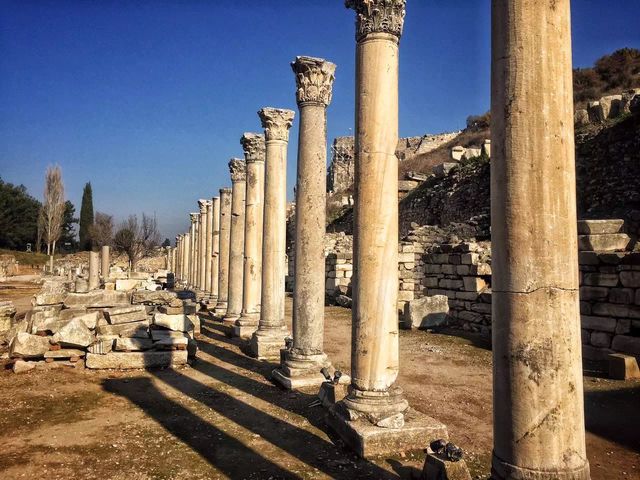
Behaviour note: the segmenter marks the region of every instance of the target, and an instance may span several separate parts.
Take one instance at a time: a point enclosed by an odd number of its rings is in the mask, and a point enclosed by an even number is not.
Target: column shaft
[[[219,258],[218,281],[218,301],[214,311],[216,316],[223,316],[226,312],[228,304],[229,276],[230,242],[231,217],[232,189],[228,188],[224,188],[220,190],[220,239]]]
[[[211,268],[210,296],[212,300],[218,300],[219,280],[220,247],[220,198],[215,196],[212,200],[212,245]]]
[[[101,274],[105,282],[109,278],[110,270],[110,247],[107,245],[101,247]]]
[[[208,230],[207,213],[207,200],[200,200],[199,231],[199,248],[198,255],[199,266],[198,275],[199,273],[198,282],[198,287],[201,292],[209,292],[205,289],[206,281],[206,271],[207,257],[206,255]]]
[[[93,290],[97,289],[100,285],[100,278],[99,274],[100,264],[100,260],[98,252],[90,251],[89,254],[89,290]]]
[[[225,323],[233,327],[242,310],[244,255],[244,236],[246,181],[246,166],[244,160],[234,159],[230,163],[230,167],[232,179],[232,193],[229,266],[229,289],[227,310],[224,319]]]
[[[494,0],[492,16],[492,156],[491,167],[493,279],[494,441],[493,476],[496,480],[537,479],[585,480],[590,478],[585,449],[578,264],[570,9],[570,1],[538,2],[527,0]]]
[[[206,209],[206,225],[205,232],[206,230],[205,245],[205,284],[204,289],[206,293],[206,297],[210,299],[211,298],[212,266],[213,244],[213,205],[211,200],[208,199]]]

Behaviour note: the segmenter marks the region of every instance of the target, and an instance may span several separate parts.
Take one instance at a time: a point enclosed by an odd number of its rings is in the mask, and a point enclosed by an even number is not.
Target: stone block
[[[108,339],[100,338],[93,344],[88,347],[87,350],[90,353],[103,355],[109,353],[113,350],[114,340],[116,339]]]
[[[414,299],[414,292],[412,291],[399,291],[398,294],[398,301],[410,301]]]
[[[608,316],[620,318],[627,318],[640,319],[640,307],[633,305],[625,305],[606,303],[598,303],[592,306],[592,310],[593,314],[601,316]]]
[[[619,273],[621,283],[624,287],[635,288],[640,288],[640,271],[623,271]]]
[[[456,299],[458,299],[468,301],[472,301],[472,302],[477,300],[479,295],[478,292],[456,292]]]
[[[609,364],[609,378],[616,380],[623,380],[623,381],[635,379],[640,379],[640,370],[636,357],[620,354],[611,354],[607,357]]]
[[[130,305],[130,306],[105,309],[104,314],[108,322],[113,325],[120,324],[142,321],[147,320],[147,313],[145,307],[142,305]]]
[[[112,325],[99,325],[95,331],[100,335],[116,335],[129,338],[148,338],[149,320],[127,323],[126,324]]]
[[[57,331],[52,338],[52,342],[68,347],[81,348],[85,348],[94,343],[95,339],[94,335],[80,319],[76,318],[71,320],[64,326]]]
[[[578,235],[578,246],[580,251],[612,252],[615,251],[625,251],[629,245],[631,241],[630,237],[626,234],[622,233],[616,234],[588,235]]]
[[[178,297],[178,293],[164,290],[154,291],[141,290],[133,292],[132,296],[131,303],[135,304],[154,305],[169,305]],[[180,293],[190,298],[194,298],[194,294],[191,292]]]
[[[581,318],[581,325],[583,329],[594,330],[604,332],[614,333],[616,328],[617,322],[616,318],[606,317],[602,317],[582,315]]]
[[[457,275],[464,276],[468,276],[470,273],[470,266],[468,265],[459,265],[457,266],[456,267],[455,272]]]
[[[428,453],[425,462],[420,480],[471,480],[472,477],[463,458],[455,463],[435,454]]]
[[[95,290],[88,293],[71,293],[67,294],[64,300],[64,304],[66,308],[76,308],[80,307],[89,308],[105,308],[129,305],[130,301],[129,296],[124,292],[101,290]]]
[[[587,109],[590,122],[597,122],[599,123],[605,121],[606,117],[601,106],[599,101],[593,101],[588,103]]]
[[[404,320],[405,328],[431,328],[441,326],[447,323],[449,308],[449,299],[445,296],[440,295],[431,297],[424,297],[410,301],[405,307],[405,316]]]
[[[471,310],[478,313],[489,314],[491,314],[492,310],[492,305],[487,303],[475,303],[471,305]]]
[[[461,255],[461,260],[462,264],[467,265],[474,265],[478,264],[479,260],[479,255],[476,253],[471,252],[473,253],[465,253]]]
[[[604,348],[609,348],[611,345],[611,341],[612,337],[610,334],[603,332],[599,332],[595,331],[591,333],[590,340],[591,345],[595,347]]]
[[[583,285],[588,286],[614,287],[618,285],[619,279],[618,274],[614,273],[603,273],[595,272],[593,273],[587,273],[583,275]]]
[[[600,348],[589,345],[582,345],[582,355],[584,359],[599,362],[605,361],[608,355],[615,352],[613,350],[604,348]]]
[[[448,162],[444,162],[433,167],[432,171],[436,177],[441,178],[448,176],[452,170],[458,166],[458,163]]]
[[[36,364],[39,362],[29,362],[22,360],[18,360],[13,364],[12,368],[13,372],[17,374],[24,373],[28,372],[36,368]]]
[[[154,343],[152,339],[148,338],[118,338],[115,340],[114,349],[116,351],[122,352],[133,351],[143,351],[152,349],[154,347]]]
[[[154,341],[158,341],[169,338],[175,339],[188,338],[190,337],[187,333],[168,330],[160,329],[153,329],[149,332],[151,333],[151,337]]]
[[[640,337],[636,337],[620,335],[616,335],[613,339],[612,345],[612,349],[617,352],[624,353],[636,356],[640,356]]]
[[[486,283],[483,278],[477,277],[463,277],[464,289],[466,291],[476,292],[480,292],[487,287]]]
[[[86,367],[92,369],[133,369],[156,368],[162,368],[178,366],[186,364],[188,359],[188,351],[158,351],[136,352],[113,352],[103,355],[88,353],[86,361]]]
[[[456,270],[456,266],[454,265],[448,264],[444,264],[441,266],[441,270],[442,274],[449,275],[454,275]]]
[[[153,324],[170,330],[184,332],[192,331],[194,329],[194,325],[189,316],[185,315],[171,315],[160,313],[156,313],[153,318]]]
[[[634,304],[635,291],[630,288],[612,288],[609,293],[609,300],[611,303],[622,304]]]
[[[439,282],[438,286],[441,288],[452,290],[457,290],[462,288],[465,284],[464,282],[460,280],[448,279],[441,279]]]
[[[579,251],[579,263],[582,267],[582,265],[586,265],[590,266],[599,265],[600,262],[598,253],[591,251]]]
[[[622,98],[622,95],[607,95],[609,96],[602,97],[599,101],[600,108],[602,111],[602,116],[606,119],[616,118],[620,114],[620,110]]]
[[[44,357],[46,359],[69,359],[74,357],[81,358],[85,357],[85,351],[76,349],[60,349],[58,350],[52,350],[45,352]]]
[[[138,288],[143,284],[143,280],[135,279],[117,279],[115,282],[115,291],[130,291],[134,290]]]
[[[413,253],[402,253],[398,254],[398,262],[401,263],[406,263],[415,262],[415,254]]]
[[[11,358],[21,357],[22,358],[38,358],[43,356],[50,348],[49,338],[30,334],[29,333],[21,332],[16,335],[12,340],[9,346],[9,354]]]
[[[584,301],[604,301],[608,298],[609,290],[607,287],[581,286],[580,289],[580,299]]]
[[[437,287],[439,283],[439,279],[436,277],[425,277],[421,282],[423,286],[429,287],[433,287],[433,288]]]
[[[590,123],[589,114],[587,110],[585,109],[577,109],[574,115],[574,123],[579,126],[583,126],[588,124]]]

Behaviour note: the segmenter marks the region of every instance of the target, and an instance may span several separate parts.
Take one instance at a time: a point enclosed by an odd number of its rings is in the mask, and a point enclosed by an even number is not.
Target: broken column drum
[[[579,300],[579,277],[576,220],[576,197],[570,9],[570,1],[536,2],[528,0],[494,0],[492,6],[492,157],[491,161],[493,362],[494,440],[492,478],[499,480],[532,479],[588,480],[590,476],[585,446]]]
[[[247,173],[246,186],[245,219],[243,292],[243,304],[241,316],[236,322],[234,334],[239,337],[247,339],[257,330],[260,312],[260,296],[261,286],[264,198],[265,152],[265,143],[264,134],[245,133],[241,140],[245,156]]]
[[[100,285],[100,278],[99,274],[100,264],[100,260],[98,252],[90,251],[89,254],[89,290],[97,289]]]
[[[352,378],[347,397],[331,409],[328,418],[329,423],[348,444],[364,457],[426,447],[429,439],[443,437],[447,435],[445,426],[418,412],[409,409],[401,389],[395,384],[399,368],[398,278],[398,160],[395,153],[398,140],[398,92],[399,44],[405,16],[405,0],[347,0],[346,5],[356,11],[356,91],[355,170],[353,317],[351,369]]]
[[[213,197],[210,203],[211,205],[211,245],[210,266],[209,297],[211,302],[217,302],[218,294],[218,280],[219,258],[220,219],[220,197]]]
[[[286,216],[286,168],[289,131],[293,123],[294,111],[278,109],[265,108],[258,112],[265,132],[266,143],[263,242],[262,250],[261,309],[258,329],[251,338],[251,347],[253,355],[261,359],[270,359],[279,358],[285,338],[288,334],[284,316],[285,296]]]
[[[103,280],[107,280],[109,278],[110,270],[110,248],[107,244],[101,247],[101,265],[100,272],[102,276]]]
[[[336,65],[323,59],[308,57],[297,57],[292,67],[296,80],[296,98],[300,113],[296,191],[295,280],[293,291],[293,344],[280,368],[274,371],[273,377],[288,389],[320,384],[326,380],[319,370],[330,365],[324,350],[325,259],[324,244],[326,218],[326,109],[331,101]]]
[[[238,159],[233,159],[229,162],[229,166],[232,182],[232,193],[230,239],[229,270],[229,287],[227,311],[224,317],[224,322],[233,328],[242,311],[244,254],[245,201],[246,187],[246,165],[244,160]]]
[[[214,311],[215,316],[222,317],[226,313],[228,301],[230,238],[231,218],[232,188],[223,188],[219,190],[220,196],[220,216],[219,221],[220,225],[219,246],[218,286],[218,299]]]
[[[209,234],[209,228],[207,214],[208,200],[204,199],[200,199],[198,202],[200,208],[199,223],[199,269],[198,271],[199,275],[198,284],[199,290],[204,292],[205,296],[208,294],[208,289],[206,289],[207,258],[207,238]]]

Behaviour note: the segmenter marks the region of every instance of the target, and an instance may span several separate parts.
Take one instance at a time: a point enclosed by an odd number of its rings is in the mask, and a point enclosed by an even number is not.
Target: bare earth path
[[[52,370],[16,375],[8,371],[0,372],[0,478],[159,479],[373,478],[378,479],[417,478],[424,457],[422,453],[380,459],[374,462],[358,460],[324,429],[322,408],[309,407],[316,392],[290,393],[278,389],[266,379],[274,366],[244,356],[240,341],[228,339],[217,322],[205,321],[197,364],[180,370],[107,372]],[[467,450],[475,478],[485,478],[491,447],[491,354],[481,342],[415,331],[401,333],[401,383],[413,407],[437,417],[448,425],[452,440]],[[585,376],[589,456],[594,480],[640,479],[640,382],[625,383]],[[338,367],[348,372],[350,335],[350,310],[327,307],[326,350]],[[15,297],[25,298],[25,291],[15,291]]]

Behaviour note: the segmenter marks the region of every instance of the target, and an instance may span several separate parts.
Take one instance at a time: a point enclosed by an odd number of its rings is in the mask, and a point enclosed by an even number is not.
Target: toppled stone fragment
[[[32,301],[32,306],[38,306],[51,305],[63,303],[67,291],[64,282],[60,280],[46,280],[44,283],[40,291],[34,297]]]
[[[75,349],[61,349],[57,350],[52,350],[45,352],[44,357],[46,359],[69,359],[75,357],[81,358],[85,356],[85,352],[81,350]]]
[[[184,315],[171,315],[159,313],[155,313],[153,321],[154,325],[163,327],[173,331],[186,332],[194,330],[194,323],[191,321],[190,316]]]
[[[179,296],[175,292],[165,291],[150,291],[142,290],[133,292],[132,299],[131,303],[136,304],[159,305],[168,305]]]
[[[142,305],[132,305],[132,306],[112,308],[106,309],[104,312],[105,316],[109,323],[114,325],[119,324],[143,321],[147,319],[147,313],[145,307]]]
[[[445,295],[434,295],[425,297],[410,301],[405,308],[405,328],[431,328],[441,326],[447,323],[449,311],[449,298]]]
[[[149,320],[128,323],[116,325],[99,325],[96,330],[99,335],[117,335],[121,337],[136,338],[148,338],[149,336],[148,330],[149,326]]]
[[[13,365],[12,369],[14,373],[18,374],[20,373],[24,373],[32,370],[36,368],[36,363],[34,362],[29,362],[21,360],[17,360]]]
[[[92,344],[95,340],[94,336],[81,319],[76,318],[71,320],[52,337],[52,341],[61,345],[71,347],[85,348]]]
[[[10,356],[13,358],[19,357],[26,358],[38,358],[43,356],[45,352],[49,351],[50,343],[48,338],[27,333],[21,332],[16,335],[11,342],[9,349]]]
[[[138,351],[143,351],[148,350],[154,347],[154,341],[148,338],[118,338],[115,342],[114,350],[122,352],[131,351],[131,352]]]
[[[97,342],[89,346],[87,349],[88,352],[94,354],[103,355],[109,353],[113,350],[114,340],[116,340],[112,338],[110,339],[98,339]]]
[[[149,351],[145,352],[132,352],[128,353],[120,352],[113,352],[103,355],[99,355],[88,353],[86,361],[86,367],[92,369],[137,369],[178,366],[187,364],[188,355],[187,351]]]
[[[79,307],[94,308],[105,308],[130,305],[129,296],[124,292],[101,290],[95,290],[91,292],[82,294],[76,293],[71,293],[66,296],[64,300],[64,304],[66,308],[75,308]]]

